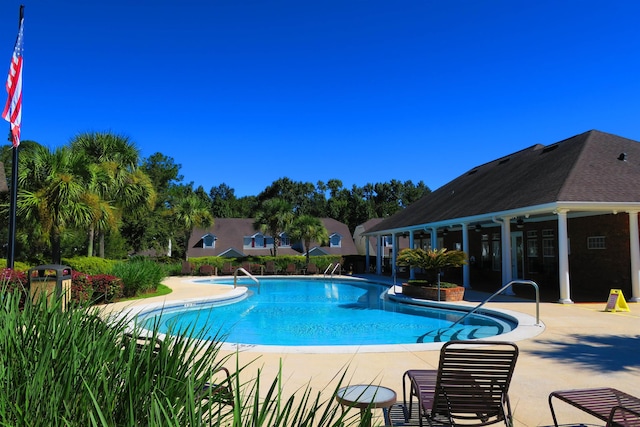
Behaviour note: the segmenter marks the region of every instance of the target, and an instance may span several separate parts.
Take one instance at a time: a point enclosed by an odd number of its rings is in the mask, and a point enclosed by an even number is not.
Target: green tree
[[[295,217],[286,232],[293,241],[299,241],[303,242],[305,253],[306,251],[306,263],[309,264],[310,258],[310,246],[312,241],[318,242],[321,245],[326,245],[329,239],[328,232],[320,219],[309,215],[301,215]]]
[[[194,227],[206,228],[212,225],[214,220],[211,214],[209,204],[196,194],[191,192],[188,192],[177,197],[174,201],[172,212],[177,228],[177,233],[181,233],[184,240],[184,256],[186,261],[188,258],[188,246]]]
[[[94,169],[93,178],[87,185],[96,198],[95,203],[100,206],[99,213],[89,227],[89,235],[88,256],[94,255],[93,246],[94,235],[97,230],[99,237],[99,255],[104,258],[104,241],[105,233],[116,230],[121,223],[122,210],[152,209],[155,201],[155,192],[148,176],[138,168],[139,154],[138,150],[128,137],[107,132],[88,132],[77,135],[71,142],[71,149],[79,153],[86,158],[88,167]]]
[[[280,235],[283,231],[287,230],[293,218],[293,213],[291,204],[285,200],[278,198],[273,198],[263,202],[254,219],[254,228],[261,231],[265,234],[271,235],[274,241],[273,255],[277,257],[277,249],[280,244]]]
[[[86,183],[93,181],[92,170],[86,166],[86,159],[66,146],[51,151],[45,147],[38,145],[32,147],[26,155],[21,156],[18,179],[18,192],[17,215],[31,224],[38,224],[35,232],[42,239],[48,239],[54,264],[60,264],[60,242],[62,233],[70,227],[88,227],[100,213],[99,197],[88,189]]]

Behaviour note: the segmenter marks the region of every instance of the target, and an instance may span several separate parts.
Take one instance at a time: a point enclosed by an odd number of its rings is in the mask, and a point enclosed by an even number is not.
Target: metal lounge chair
[[[315,263],[310,263],[307,265],[306,272],[308,274],[318,274],[318,269]]]
[[[559,426],[551,399],[555,398],[569,404],[605,422],[607,427],[614,426],[636,427],[640,426],[640,398],[628,394],[614,388],[591,388],[587,389],[580,389],[555,391],[550,394],[548,400],[555,427]]]
[[[508,426],[513,424],[508,392],[518,354],[518,348],[514,343],[491,341],[451,341],[444,344],[441,350],[438,370],[407,370],[403,377],[403,396],[406,422],[412,412],[412,404],[414,396],[418,401],[418,409],[419,425],[423,426],[423,418],[427,419],[429,425],[467,425],[481,426],[502,422]],[[407,385],[409,389],[409,399],[407,407]]]

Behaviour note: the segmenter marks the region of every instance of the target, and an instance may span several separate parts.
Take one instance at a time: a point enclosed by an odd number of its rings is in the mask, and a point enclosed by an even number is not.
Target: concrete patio
[[[540,317],[546,328],[538,336],[517,341],[520,353],[510,392],[510,396],[516,426],[553,426],[547,400],[549,393],[556,390],[591,387],[613,387],[640,397],[640,304],[629,303],[630,311],[605,312],[607,294],[600,303],[572,304],[540,303]],[[241,373],[246,380],[261,369],[261,383],[267,387],[282,367],[284,393],[293,393],[309,384],[313,390],[327,392],[328,398],[335,388],[340,374],[346,370],[346,383],[380,384],[397,391],[398,401],[402,401],[402,375],[408,369],[437,369],[439,352],[435,350],[376,353],[355,351],[347,353],[298,353],[256,352],[248,348],[239,351],[236,356],[240,366],[251,365]],[[204,286],[192,282],[186,277],[171,277],[164,282],[174,290],[167,296],[110,305],[108,309],[119,310],[131,306],[166,301],[208,297],[230,291],[228,286]],[[557,403],[556,410],[559,422],[566,425],[602,425],[605,424],[565,404]],[[500,302],[489,302],[486,307],[516,311],[535,316],[535,302],[502,297]],[[485,295],[468,291],[465,298],[474,305]],[[229,368],[235,368],[236,355],[229,359]]]

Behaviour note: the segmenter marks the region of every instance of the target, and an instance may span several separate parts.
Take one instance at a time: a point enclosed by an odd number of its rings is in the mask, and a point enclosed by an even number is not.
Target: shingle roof
[[[591,130],[548,146],[538,144],[476,167],[422,198],[374,227],[370,231],[383,231],[458,218],[462,218],[557,202],[640,202],[640,142],[595,130]],[[619,160],[620,153],[626,153],[626,160]]]
[[[243,253],[247,256],[271,255],[271,248],[261,248],[243,249],[243,238],[258,233],[253,226],[254,218],[215,218],[213,226],[205,229],[195,227],[189,240],[188,253],[189,257],[217,256],[232,248]],[[341,247],[334,247],[322,246],[323,251],[328,254],[347,255],[356,255],[357,251],[347,225],[330,218],[320,218],[329,234],[337,233],[342,236]],[[202,238],[208,234],[213,234],[216,238],[215,248],[202,248]],[[299,251],[289,247],[278,247],[278,255],[300,255]],[[318,242],[312,242],[310,247],[318,246]]]

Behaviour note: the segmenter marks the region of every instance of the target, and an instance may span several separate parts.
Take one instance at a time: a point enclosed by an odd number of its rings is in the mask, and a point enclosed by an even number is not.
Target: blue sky
[[[549,144],[595,128],[640,141],[640,32],[637,28],[640,2],[633,0],[259,0],[139,0],[133,1],[39,0],[26,1],[22,137],[52,147],[66,144],[77,132],[110,131],[130,136],[145,157],[159,151],[180,163],[185,180],[208,189],[226,182],[239,196],[256,195],[279,177],[313,183],[339,178],[347,188],[394,179],[421,181],[434,190],[472,167],[538,143]],[[20,1],[3,1],[0,14],[0,74],[8,67],[15,39]]]

